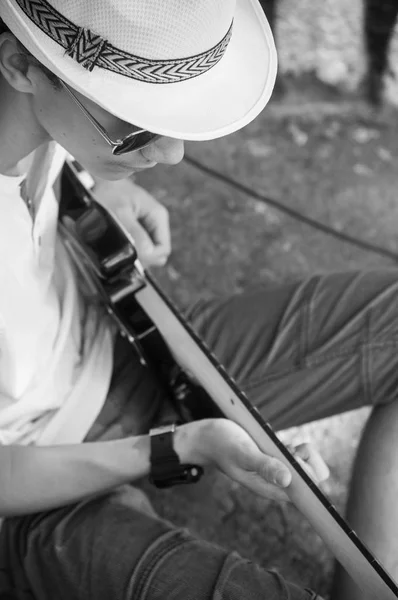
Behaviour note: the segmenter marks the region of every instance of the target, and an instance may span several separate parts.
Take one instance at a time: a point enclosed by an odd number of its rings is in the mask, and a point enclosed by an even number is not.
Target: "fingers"
[[[152,209],[150,213],[148,213],[140,218],[140,222],[146,227],[147,231],[151,234],[151,238],[158,251],[168,258],[171,252],[171,236],[168,210],[161,204],[156,201],[156,203],[152,205]]]
[[[284,463],[277,459],[261,453],[255,459],[252,452],[250,457],[252,472],[248,468],[242,475],[242,484],[255,492],[268,498],[285,501],[291,501],[287,494],[287,490],[292,480],[292,475],[290,470]],[[306,472],[316,483],[320,483],[328,478],[330,474],[328,467],[318,452],[311,444],[303,443],[293,448],[289,448],[295,459]]]
[[[143,227],[136,221],[131,221],[128,228],[129,233],[132,237],[139,259],[145,267],[154,266],[161,266],[165,263],[167,259],[154,245],[149,235]]]
[[[288,446],[289,449],[297,461],[302,466],[309,476],[317,482],[325,481],[330,475],[329,469],[319,453],[310,443],[303,443],[294,447]]]
[[[132,237],[134,241],[140,261],[146,266],[163,266],[167,261],[171,252],[171,237],[168,210],[146,190],[129,179],[115,182],[101,182],[97,185],[95,193],[98,200],[115,215]]]
[[[233,477],[251,491],[265,498],[285,502],[290,500],[286,492],[292,478],[290,471],[281,461],[270,456],[260,453],[255,458],[252,453],[250,461],[250,466],[238,472],[237,477]]]
[[[152,243],[151,253],[147,248],[147,254],[151,256],[151,264],[156,264],[158,265],[165,264],[171,252],[171,236],[168,210],[159,202],[145,190],[141,189],[139,197],[136,197],[137,221],[148,234],[148,238]]]

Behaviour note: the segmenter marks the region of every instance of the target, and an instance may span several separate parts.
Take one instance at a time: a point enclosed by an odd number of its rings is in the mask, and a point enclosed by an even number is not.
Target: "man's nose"
[[[184,158],[184,141],[164,136],[162,136],[141,151],[144,156],[150,161],[163,164],[176,165]]]

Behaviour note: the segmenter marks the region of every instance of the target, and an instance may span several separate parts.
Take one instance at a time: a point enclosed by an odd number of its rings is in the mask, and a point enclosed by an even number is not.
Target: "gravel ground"
[[[322,81],[348,91],[353,91],[357,89],[366,68],[363,46],[363,0],[355,0],[279,0],[278,18],[276,31],[278,46],[280,73],[284,75],[299,75],[312,72]],[[398,30],[397,28],[390,49],[390,62],[391,72],[386,77],[386,99],[394,104],[398,104],[398,81],[397,77],[398,61]]]
[[[334,84],[343,84],[352,87],[359,81],[364,69],[362,30],[363,8],[362,0],[316,0],[281,0],[279,5],[277,31],[278,47],[281,72],[299,74],[310,71],[314,71],[322,81]]]

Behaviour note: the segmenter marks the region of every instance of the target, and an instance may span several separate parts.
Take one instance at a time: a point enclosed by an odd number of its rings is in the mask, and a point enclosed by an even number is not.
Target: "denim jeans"
[[[257,288],[227,299],[220,298],[197,303],[187,311],[188,318],[240,386],[276,430],[365,406],[391,402],[397,398],[398,294],[398,272],[393,269],[363,273],[357,272],[315,276],[303,282]],[[279,600],[308,600],[320,597],[314,592],[299,588],[265,565],[257,565],[232,552],[202,540],[158,517],[144,494],[133,486],[125,486],[112,492],[79,504],[45,513],[4,521],[0,536],[0,598],[47,600]],[[125,344],[119,340],[115,349],[115,371],[107,401],[87,439],[108,439],[145,431],[162,403],[162,394],[156,382],[148,375]]]

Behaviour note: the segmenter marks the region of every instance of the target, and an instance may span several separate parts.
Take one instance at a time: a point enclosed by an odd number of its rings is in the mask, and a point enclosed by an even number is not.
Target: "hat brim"
[[[97,67],[90,73],[66,54],[64,49],[32,23],[27,24],[27,18],[19,7],[10,0],[1,0],[0,15],[20,41],[45,66],[78,91],[111,113],[123,120],[159,134],[185,140],[206,140],[218,138],[238,130],[253,120],[263,109],[269,100],[275,83],[277,68],[277,54],[270,26],[257,0],[238,0],[234,21],[233,34],[223,58],[205,74],[179,83],[161,84],[149,84],[125,77]]]

